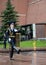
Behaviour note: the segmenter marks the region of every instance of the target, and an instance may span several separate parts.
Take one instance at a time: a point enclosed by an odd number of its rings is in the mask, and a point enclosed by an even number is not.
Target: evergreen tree
[[[1,17],[2,15],[2,23],[1,32],[2,30],[1,34],[3,34],[5,32],[8,27],[9,23],[11,20],[15,22],[15,26],[18,18],[17,12],[15,10],[14,12],[14,8],[11,3],[11,0],[8,0],[6,4],[6,9],[2,12]]]

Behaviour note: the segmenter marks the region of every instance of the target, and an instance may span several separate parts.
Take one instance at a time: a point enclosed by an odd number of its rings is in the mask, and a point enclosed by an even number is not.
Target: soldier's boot
[[[17,54],[20,54],[21,50],[18,48],[14,46],[15,51],[16,49]]]

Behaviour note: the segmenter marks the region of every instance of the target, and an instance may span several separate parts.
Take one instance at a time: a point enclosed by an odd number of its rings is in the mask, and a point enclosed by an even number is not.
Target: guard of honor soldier
[[[18,30],[14,28],[15,22],[14,21],[10,21],[9,26],[9,27],[6,32],[6,37],[7,37],[9,42],[11,46],[10,55],[10,59],[12,59],[14,51],[14,50],[19,54],[20,53],[20,49],[19,49],[15,46],[16,42],[16,41],[15,37],[17,32],[20,32]]]

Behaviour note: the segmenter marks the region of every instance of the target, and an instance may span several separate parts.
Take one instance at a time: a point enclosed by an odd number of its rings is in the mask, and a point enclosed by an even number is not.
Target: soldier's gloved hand
[[[11,42],[11,38],[9,38],[8,41]]]

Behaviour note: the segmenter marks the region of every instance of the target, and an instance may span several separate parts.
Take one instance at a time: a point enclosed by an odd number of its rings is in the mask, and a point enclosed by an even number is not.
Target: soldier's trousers
[[[10,57],[11,59],[13,57],[14,49],[18,54],[19,50],[15,45],[15,43],[16,43],[14,38],[12,38],[10,42],[9,42],[11,46],[10,53]]]
[[[6,48],[6,40],[4,40],[4,48]]]
[[[15,46],[15,43],[12,39],[11,45],[10,56],[11,59],[13,57],[14,49],[18,54],[19,49]]]
[[[13,56],[14,50],[18,53],[19,49],[18,49],[14,46],[15,47],[11,46],[10,54],[10,58],[14,57]]]
[[[12,45],[10,52],[10,58],[12,58],[13,57],[14,49]]]

